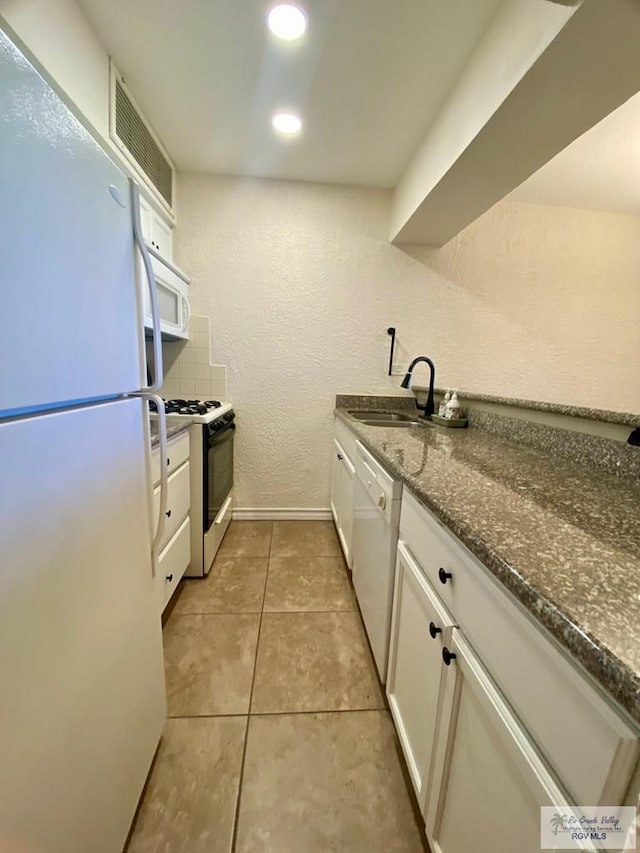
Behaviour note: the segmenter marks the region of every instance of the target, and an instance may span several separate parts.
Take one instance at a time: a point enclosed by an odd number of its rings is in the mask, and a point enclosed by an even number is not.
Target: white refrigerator
[[[122,849],[162,730],[166,713],[160,617],[154,605],[151,550],[154,520],[150,517],[148,428],[141,291],[132,221],[134,203],[127,180],[45,80],[0,30],[0,850],[23,853],[116,853]]]

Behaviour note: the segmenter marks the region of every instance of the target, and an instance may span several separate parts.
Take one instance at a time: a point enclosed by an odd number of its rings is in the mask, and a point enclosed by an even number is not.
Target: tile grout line
[[[244,776],[245,764],[248,740],[249,728],[251,717],[251,707],[257,668],[257,664],[261,630],[264,611],[264,605],[269,572],[269,568],[273,538],[273,522],[271,522],[271,530],[267,560],[267,569],[265,575],[260,615],[257,635],[253,670],[246,719],[246,723],[238,786],[231,844],[231,853],[235,853],[237,844],[238,825]]]
[[[308,613],[349,613],[358,612],[357,607],[347,609],[339,607],[312,608],[311,609],[301,608],[296,609],[250,610],[205,610],[181,613],[175,614],[178,616],[239,616],[247,615],[252,616],[257,616],[263,613],[267,615],[293,613],[301,614]]]
[[[377,713],[387,710],[385,706],[378,706],[369,708],[350,708],[338,709],[324,708],[305,710],[293,710],[263,711],[251,714],[252,717],[285,716],[310,715],[328,715],[356,713]]]

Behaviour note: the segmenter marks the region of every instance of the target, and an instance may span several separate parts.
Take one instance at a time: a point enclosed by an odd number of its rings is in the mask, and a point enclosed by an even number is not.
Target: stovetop
[[[213,409],[220,408],[221,404],[219,401],[211,400],[208,401],[177,399],[165,401],[165,410],[166,414],[171,414],[200,415],[205,414]]]
[[[174,400],[164,400],[166,417],[173,419],[181,419],[188,420],[195,423],[208,423],[220,417],[228,412],[232,410],[231,404],[213,400],[204,401],[200,400],[172,399]],[[151,410],[157,417],[157,410],[154,403],[150,403]]]

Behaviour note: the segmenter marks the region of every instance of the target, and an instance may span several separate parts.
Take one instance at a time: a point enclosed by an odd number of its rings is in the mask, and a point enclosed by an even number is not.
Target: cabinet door
[[[443,666],[442,726],[438,738],[426,818],[427,833],[435,853],[467,853],[470,849],[495,853],[540,853],[540,806],[566,807],[567,799],[541,760],[533,745],[458,630],[454,628],[452,642],[446,645],[456,655],[448,667]]]
[[[151,233],[152,245],[167,261],[173,261],[172,246],[172,230],[154,210],[152,214]]]
[[[354,466],[337,440],[334,439],[332,469],[332,482],[331,507],[341,545],[347,564],[350,569],[352,560],[351,553],[353,524],[354,480]]]
[[[386,684],[390,708],[420,806],[424,807],[427,791],[427,783],[435,736],[440,685],[443,668],[442,659],[443,637],[447,642],[453,622],[430,586],[419,566],[401,541],[398,546],[388,670]]]
[[[332,476],[331,499],[331,506],[332,512],[337,529],[339,529],[343,512],[341,506],[341,501],[343,497],[342,482],[342,450],[340,444],[334,440],[332,451]]]
[[[140,218],[142,231],[145,241],[164,258],[169,261],[173,261],[172,244],[172,229],[153,208],[149,202],[141,195],[140,198]]]
[[[352,564],[352,541],[354,510],[354,485],[355,470],[351,461],[347,455],[343,453],[342,465],[341,482],[342,499],[341,500],[341,522],[339,536],[340,534],[341,543],[347,565],[351,570]]]
[[[143,236],[146,242],[150,244],[152,243],[152,208],[145,198],[140,193],[140,220]]]

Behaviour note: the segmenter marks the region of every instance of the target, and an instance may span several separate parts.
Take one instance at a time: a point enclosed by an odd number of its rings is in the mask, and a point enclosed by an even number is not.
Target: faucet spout
[[[430,377],[428,394],[426,404],[423,406],[419,405],[416,398],[416,407],[424,412],[424,417],[428,418],[435,413],[434,393],[435,373],[435,367],[433,361],[429,358],[425,356],[419,356],[414,359],[409,366],[408,370],[401,383],[401,387],[406,388],[410,388],[414,368],[419,363],[423,362],[429,365],[430,371]]]

